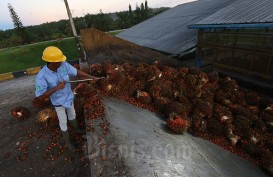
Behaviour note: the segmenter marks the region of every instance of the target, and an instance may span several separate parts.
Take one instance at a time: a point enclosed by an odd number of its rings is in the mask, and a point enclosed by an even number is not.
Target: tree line
[[[10,47],[15,46],[32,43],[44,41],[64,38],[73,36],[69,21],[68,20],[60,20],[56,22],[49,22],[38,25],[24,27],[18,16],[13,8],[11,4],[8,4],[9,11],[14,25],[14,29],[4,30],[6,31],[0,30],[0,48]],[[74,18],[74,21],[77,32],[79,33],[81,29],[90,28],[95,28],[105,32],[108,31],[123,29],[129,28],[145,20],[165,11],[169,9],[165,7],[157,8],[149,8],[147,0],[145,3],[141,3],[141,5],[136,4],[134,11],[130,4],[127,11],[118,12],[112,13],[103,13],[101,9],[98,14],[87,14],[81,17]]]

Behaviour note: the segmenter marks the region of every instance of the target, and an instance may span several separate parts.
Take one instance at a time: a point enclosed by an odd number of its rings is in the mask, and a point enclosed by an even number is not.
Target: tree
[[[105,14],[101,11],[103,10],[100,10],[100,13],[94,16],[94,25],[93,27],[98,29],[102,31],[108,31],[112,30],[113,19],[107,14]]]
[[[134,24],[137,24],[141,22],[141,10],[139,6],[138,5],[137,3],[136,5],[135,16],[135,20]]]
[[[24,44],[25,43],[30,43],[30,39],[28,34],[20,19],[14,9],[10,3],[9,2],[8,6],[10,13],[13,23],[18,35],[22,38]]]
[[[133,14],[131,5],[129,3],[129,12],[127,13],[129,13],[128,17],[129,15],[128,19],[129,17],[128,21],[128,25],[131,26],[133,23]]]
[[[148,11],[148,4],[147,0],[145,2],[145,10]]]
[[[130,4],[129,5],[129,14],[132,13],[132,8]]]
[[[149,9],[147,0],[145,2],[145,19],[148,19],[149,17]]]
[[[124,29],[130,27],[130,19],[129,15],[127,11],[123,11],[125,12],[118,12],[117,15],[118,18],[116,22],[117,23],[117,27],[120,29]]]

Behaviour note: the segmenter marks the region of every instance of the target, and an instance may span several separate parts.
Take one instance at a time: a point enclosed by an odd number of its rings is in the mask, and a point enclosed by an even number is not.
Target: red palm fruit
[[[147,86],[150,94],[153,98],[157,97],[158,99],[161,95],[162,97],[162,87],[161,89],[162,83],[163,85],[162,79],[156,79],[158,80],[151,81]]]
[[[161,97],[154,97],[154,104],[156,108],[162,112],[164,112],[166,105],[167,105],[172,101],[167,98]]]
[[[178,67],[178,72],[181,73],[187,74],[189,72],[189,68],[185,67],[180,67],[179,69]]]
[[[74,88],[76,89],[73,89],[74,94],[77,95],[85,97],[93,95],[95,92],[96,94],[96,88],[95,90],[91,84],[81,83],[79,84]]]
[[[202,88],[202,92],[201,99],[203,99],[205,101],[209,102],[213,102],[214,100],[214,91],[208,87],[207,88],[208,84],[206,84],[206,86]]]
[[[166,80],[170,80],[173,81],[177,79],[177,75],[178,75],[177,71],[173,68],[163,65],[164,66],[160,66],[159,69],[161,70],[162,74],[162,78]]]
[[[248,137],[248,141],[254,144],[257,144],[261,139],[261,134],[258,132],[252,129],[249,134]]]
[[[130,63],[127,61],[125,63],[124,61],[121,65],[123,69],[127,72],[133,69],[134,68],[134,64]]]
[[[111,84],[116,85],[124,83],[126,75],[125,77],[125,74],[120,70],[115,70],[114,69],[113,74],[108,75],[108,82]]]
[[[205,119],[198,115],[194,115],[194,113],[191,117],[192,123],[191,122],[191,127],[190,127],[193,133],[201,132],[205,132],[207,129],[207,121]]]
[[[58,123],[58,119],[57,114],[55,110],[51,108],[46,108],[48,109],[44,109],[38,112],[36,119],[37,122],[40,123],[49,123],[47,122],[54,123]]]
[[[234,134],[229,134],[227,137],[231,144],[231,145],[236,146],[236,145],[240,139],[240,136],[238,136]]]
[[[168,120],[167,118],[167,125],[170,130],[176,133],[182,133],[186,131],[187,131],[187,130],[189,126],[189,125],[186,119],[183,118],[178,115],[174,114],[173,114],[171,115],[170,116]]]
[[[158,98],[162,95],[159,94],[161,94],[161,90],[160,86],[156,85],[152,85],[149,89],[149,91],[150,95],[154,98]]]
[[[100,77],[101,75],[102,77],[102,65],[97,63],[95,64],[91,64],[93,65],[89,66],[89,72],[88,73],[94,76]]]
[[[100,80],[99,83],[100,89],[105,92],[107,93],[110,92],[110,91],[112,88],[113,87],[112,84],[109,84],[108,81],[104,80]]]
[[[80,70],[86,73],[90,74],[90,66],[86,66],[88,67],[81,68]]]
[[[228,105],[233,104],[230,99],[227,92],[224,91],[220,89],[216,91],[215,96],[215,102],[219,103],[223,105],[228,106]]]
[[[242,116],[247,118],[250,120],[248,121],[253,121],[259,119],[258,116],[257,112],[255,112],[247,108],[240,106],[232,113],[238,116]]]
[[[176,101],[177,101],[182,104],[185,109],[185,110],[188,116],[190,114],[192,110],[192,106],[194,106],[192,104],[187,97],[183,95],[180,95],[176,97]]]
[[[201,71],[198,75],[198,79],[201,85],[203,86],[209,82],[209,79],[206,73],[202,72]]]
[[[106,75],[113,72],[112,67],[111,61],[106,61],[104,62],[103,62],[101,66],[102,74],[102,75]]]
[[[147,73],[146,80],[149,82],[162,77],[162,72],[154,65],[150,65],[147,69]]]
[[[190,69],[189,67],[188,73],[193,75],[197,75],[201,72],[200,69],[199,69],[195,67],[191,67]]]
[[[273,106],[269,106],[263,110],[260,116],[261,116],[262,120],[266,122],[273,122]]]
[[[162,79],[161,82],[161,94],[163,97],[167,97],[168,98],[173,99],[175,95],[173,85],[171,81],[169,81]]]
[[[139,80],[146,80],[147,74],[147,70],[144,64],[142,63],[140,63],[137,67],[136,79]]]
[[[259,118],[260,119],[254,120],[252,122],[252,128],[253,128],[261,132],[265,132],[266,130],[266,123]]]
[[[256,144],[252,142],[248,141],[243,147],[243,148],[249,155],[253,157],[258,158],[261,156],[260,152],[261,148]]]
[[[208,102],[203,100],[199,100],[195,107],[193,111],[194,113],[195,114],[196,114],[204,118],[207,117],[207,118],[211,118],[213,113],[213,104],[212,102]]]
[[[137,91],[137,98],[141,103],[146,104],[150,104],[151,103],[151,99],[150,95],[146,92],[141,91]]]
[[[246,94],[246,101],[249,105],[254,106],[255,106],[259,107],[260,105],[261,97],[255,93],[253,92],[249,92],[247,93]]]
[[[183,116],[187,116],[186,109],[186,107],[180,103],[176,101],[173,101],[169,102],[169,103],[165,105],[164,110],[165,117],[166,116],[168,116],[172,114],[182,115]]]
[[[197,82],[197,76],[196,75],[188,74],[187,74],[184,81],[185,81],[185,85],[186,84],[188,88],[194,88],[194,87]]]
[[[137,70],[135,64],[129,63],[130,62],[125,62],[121,64],[122,67],[126,76],[127,78],[128,76],[128,80],[134,80],[136,77]]]
[[[225,78],[220,80],[219,84],[221,89],[227,92],[231,92],[239,90],[239,86],[236,81],[236,80],[230,78],[232,77],[227,77]]]
[[[49,106],[51,103],[50,99],[49,98],[45,98],[44,100],[39,99],[36,97],[35,97],[32,102],[32,105],[37,108],[41,108]]]
[[[183,79],[179,79],[175,81],[175,83],[174,87],[182,94],[184,94],[186,90],[187,86]]]
[[[135,96],[137,92],[137,88],[135,86],[135,80],[127,80],[126,83],[128,84],[124,84],[121,89],[122,89],[122,92],[126,95],[131,97]]]
[[[219,121],[215,119],[208,119],[207,122],[207,128],[209,132],[215,135],[220,135],[218,136],[223,135],[225,134],[224,126],[223,128],[223,126],[220,121]]]
[[[244,116],[235,116],[234,121],[235,128],[234,131],[235,134],[245,138],[248,138],[248,134],[249,135],[251,131],[251,127],[252,121],[248,118]]]
[[[133,88],[134,86],[136,90],[144,90],[146,87],[146,81],[144,80],[139,80],[135,81],[135,82],[133,86]]]
[[[264,135],[262,136],[261,137],[261,144],[262,144],[268,149],[272,152],[273,152],[273,133],[266,132],[262,134]]]
[[[219,80],[219,76],[218,72],[214,71],[211,72],[210,71],[207,75],[209,80],[209,82],[213,84],[213,83],[217,83]]]
[[[214,114],[213,114],[215,119],[216,119],[222,123],[229,123],[233,122],[233,116],[231,111],[226,107],[219,104],[215,104],[214,107]]]
[[[262,167],[268,171],[271,176],[273,176],[273,158],[272,151],[270,151],[267,149],[263,149],[260,154],[261,154],[261,159]]]
[[[26,119],[30,117],[30,112],[27,108],[20,106],[18,107],[16,107],[11,110],[11,114],[14,118],[22,120]]]

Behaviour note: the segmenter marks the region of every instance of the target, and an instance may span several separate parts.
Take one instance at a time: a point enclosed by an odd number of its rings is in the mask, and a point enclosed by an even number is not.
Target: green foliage
[[[8,6],[12,20],[15,28],[18,35],[19,36],[21,37],[22,41],[22,43],[20,44],[26,43],[24,44],[30,43],[30,40],[29,35],[26,30],[17,14],[11,4],[9,2]]]
[[[141,4],[140,8],[137,4],[135,10],[133,10],[130,4],[128,11],[124,11],[120,12],[104,14],[101,10],[99,14],[87,14],[82,17],[78,17],[74,18],[74,21],[77,32],[80,34],[80,30],[86,28],[96,28],[102,31],[112,31],[122,29],[129,28],[151,17],[168,9],[169,8],[152,9],[148,7],[148,3],[147,0]],[[21,33],[16,33],[17,37],[15,36],[16,28],[12,30],[0,31],[0,48],[3,48],[17,46],[27,43],[26,41],[30,41],[34,43],[43,41],[54,40],[73,36],[70,24],[68,20],[61,20],[57,22],[44,23],[39,25],[25,27],[23,30],[26,34],[30,34],[25,36]],[[23,26],[18,16],[10,4],[10,8],[12,9],[12,13],[17,26],[23,27]],[[19,44],[19,37],[23,40]]]

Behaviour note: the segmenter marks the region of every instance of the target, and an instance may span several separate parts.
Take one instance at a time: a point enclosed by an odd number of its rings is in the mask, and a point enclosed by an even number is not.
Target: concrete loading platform
[[[91,170],[91,176],[122,176],[145,177],[250,177],[267,177],[268,175],[255,165],[246,160],[235,155],[210,142],[200,138],[194,137],[189,134],[185,133],[181,135],[172,134],[165,129],[165,122],[157,115],[148,111],[134,106],[125,102],[110,98],[104,97],[105,115],[105,120],[110,123],[110,131],[105,139],[110,142],[109,146],[111,150],[116,149],[118,156],[107,157],[102,161],[98,156],[99,152],[96,154],[94,150],[97,149],[97,144],[104,144],[97,142],[96,138],[101,136],[100,132],[96,131],[87,133],[88,141],[89,155]],[[95,126],[100,124],[102,120],[93,120],[93,125]]]

